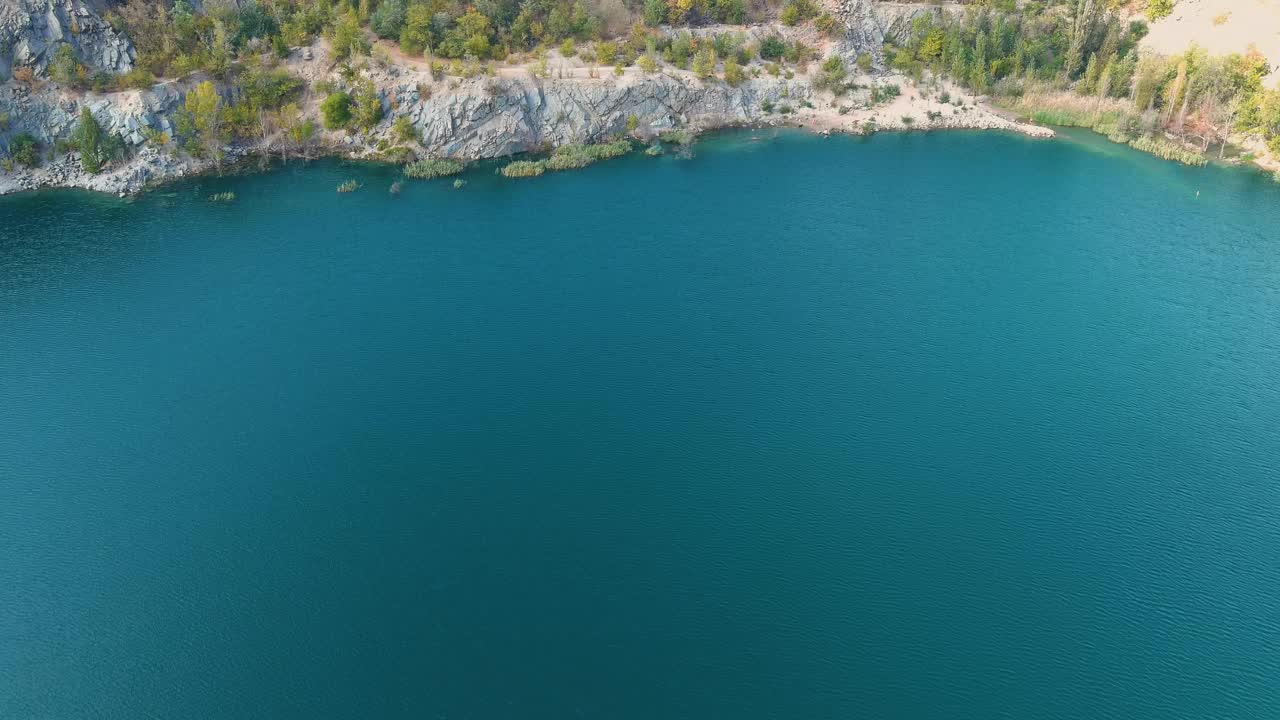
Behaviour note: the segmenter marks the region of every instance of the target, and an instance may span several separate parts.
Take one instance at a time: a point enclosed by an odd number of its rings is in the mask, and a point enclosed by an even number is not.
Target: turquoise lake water
[[[130,202],[64,191],[0,199],[0,719],[624,718],[1183,719],[1280,717],[1280,188],[1249,172],[1181,167],[1078,136],[1052,142],[970,133],[839,138],[731,133],[698,145],[695,159],[633,157],[522,182],[475,171],[462,191],[445,181],[408,183],[399,199],[387,194],[394,170],[329,162],[169,186]],[[351,196],[333,192],[348,177],[365,183]],[[239,200],[220,206],[203,198],[229,189]]]

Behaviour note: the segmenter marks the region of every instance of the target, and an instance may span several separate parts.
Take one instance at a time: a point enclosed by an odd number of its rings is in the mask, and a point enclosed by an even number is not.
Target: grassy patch
[[[432,158],[428,158],[410,163],[405,166],[403,171],[406,177],[418,179],[431,179],[454,175],[462,172],[465,166],[461,163],[452,160]]]

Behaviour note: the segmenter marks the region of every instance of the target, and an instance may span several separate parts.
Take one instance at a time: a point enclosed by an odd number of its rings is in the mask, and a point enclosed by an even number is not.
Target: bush
[[[392,127],[395,137],[401,142],[415,142],[418,138],[417,130],[410,118],[406,115],[401,115],[396,118]]]
[[[543,162],[537,161],[515,161],[501,168],[500,172],[504,177],[513,178],[522,178],[538,176],[544,173],[546,168]]]
[[[1173,0],[1147,0],[1144,13],[1149,20],[1153,22],[1161,19],[1171,14],[1173,9]]]
[[[152,73],[144,68],[138,67],[120,76],[116,79],[116,83],[120,88],[135,89],[147,89],[153,86],[156,82],[155,77]]]
[[[327,96],[321,103],[320,108],[323,124],[326,129],[333,130],[346,127],[352,118],[352,99],[346,92],[336,92]]]
[[[373,128],[382,119],[383,113],[380,95],[372,83],[366,81],[360,85],[352,99],[350,117],[351,123],[354,127],[366,130]]]
[[[727,60],[724,64],[724,79],[731,87],[736,87],[744,81],[744,73],[741,65],[731,60]]]
[[[71,45],[60,41],[52,58],[47,64],[47,74],[55,81],[68,86],[82,86],[87,78],[87,69],[78,60]]]
[[[841,94],[843,90],[842,84],[847,75],[847,71],[843,59],[837,55],[831,55],[822,65],[821,71],[813,82],[813,86],[818,89],[827,89],[837,94]]]
[[[403,172],[408,177],[418,179],[431,179],[458,174],[464,170],[464,165],[456,161],[446,159],[426,158],[406,165]]]
[[[41,160],[39,149],[39,144],[35,137],[26,132],[11,138],[9,145],[9,153],[13,160],[30,168],[38,167]]]
[[[871,94],[871,103],[874,105],[898,97],[901,93],[900,87],[895,84],[880,86],[873,86]]]
[[[814,20],[814,24],[816,29],[828,36],[836,36],[840,30],[838,21],[830,14],[824,13]]]
[[[781,59],[785,54],[787,50],[785,42],[779,37],[775,35],[766,38],[761,42],[759,50],[759,55],[762,59],[775,61]]]

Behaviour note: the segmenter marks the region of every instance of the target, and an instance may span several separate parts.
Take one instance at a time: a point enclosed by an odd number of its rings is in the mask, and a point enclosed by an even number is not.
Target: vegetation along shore
[[[901,3],[867,0],[319,0],[132,0],[0,0],[0,61],[0,194],[48,186],[72,186],[123,194],[192,173],[218,171],[249,158],[339,155],[404,164],[408,179],[456,175],[468,161],[534,152],[547,156],[510,165],[513,178],[575,168],[638,146],[660,152],[660,136],[730,126],[792,125],[826,133],[977,128],[1052,136],[1046,125],[1080,125],[1162,157],[1198,165],[1210,157],[1280,169],[1280,90],[1274,90],[1269,60],[1255,45],[1218,55],[1192,45],[1174,54],[1147,43],[1179,8],[1169,1],[1051,0],[1044,2]],[[1228,29],[1231,17],[1204,22]]]

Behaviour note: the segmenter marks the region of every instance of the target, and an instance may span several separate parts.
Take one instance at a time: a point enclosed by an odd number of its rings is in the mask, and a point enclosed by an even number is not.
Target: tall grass
[[[1128,142],[1131,147],[1167,160],[1171,160],[1193,166],[1202,166],[1207,164],[1207,159],[1201,153],[1187,149],[1178,144],[1156,136],[1145,135]]]
[[[464,167],[462,163],[447,159],[427,158],[407,164],[403,171],[406,177],[418,179],[431,179],[458,174],[463,171]]]
[[[504,177],[513,178],[524,178],[538,176],[544,173],[546,168],[544,162],[540,161],[515,161],[503,167],[499,171]]]

